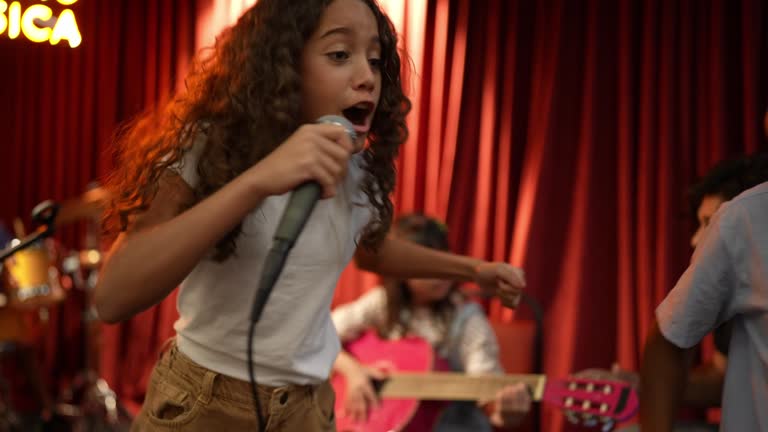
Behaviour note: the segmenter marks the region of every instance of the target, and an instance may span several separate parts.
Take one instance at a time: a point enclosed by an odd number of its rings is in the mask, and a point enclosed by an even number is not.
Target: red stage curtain
[[[537,2],[493,0],[384,0],[418,69],[407,78],[415,105],[410,121],[411,136],[399,160],[398,188],[395,197],[398,211],[425,211],[446,220],[455,251],[489,259],[508,261],[525,268],[531,293],[545,308],[545,373],[560,377],[586,367],[606,367],[616,359],[626,368],[637,368],[642,344],[656,305],[684,269],[689,256],[690,215],[686,215],[685,190],[695,178],[721,158],[765,147],[760,121],[767,105],[768,8],[758,0],[735,2],[720,0],[544,0]],[[115,124],[169,94],[194,44],[194,14],[202,2],[82,1],[72,7],[79,14],[83,45],[75,50],[0,38],[2,104],[0,119],[6,138],[0,145],[1,218],[8,224],[14,216],[26,216],[34,204],[46,198],[63,199],[80,193],[88,182],[105,174],[111,162],[102,155]],[[102,372],[126,398],[139,400],[159,343],[172,332],[173,297],[125,324],[105,328]],[[350,268],[343,276],[334,303],[350,301],[374,283],[376,278]],[[47,360],[68,346],[60,336],[46,339]],[[492,302],[488,309],[493,320],[511,320],[511,314]],[[562,417],[545,413],[545,430],[561,430]],[[55,336],[64,334],[64,314],[54,311]],[[80,247],[75,232],[61,236],[67,247]]]
[[[56,46],[32,43],[21,37],[15,40],[0,35],[0,86],[4,103],[0,105],[1,130],[5,132],[0,145],[0,197],[0,218],[9,230],[12,218],[20,217],[29,225],[29,213],[35,204],[46,199],[65,200],[83,193],[88,183],[103,177],[112,166],[108,148],[116,125],[169,95],[184,74],[195,44],[195,22],[199,9],[210,6],[208,1],[171,0],[158,2],[150,0],[82,1],[72,5],[82,37],[82,45],[72,50],[65,41]],[[101,373],[122,396],[142,400],[147,365],[153,362],[158,345],[172,332],[173,304],[169,301],[122,325],[103,327]],[[83,293],[72,293],[64,304],[51,310],[50,320],[39,346],[46,377],[52,388],[66,386],[69,378],[82,365],[80,312]],[[67,226],[57,236],[63,249],[76,250],[82,247],[83,226]],[[55,14],[64,9],[62,5],[50,4]]]
[[[761,2],[629,0],[437,1],[391,0],[393,20],[403,26],[404,44],[411,50],[417,70],[416,106],[410,120],[412,134],[400,157],[396,202],[398,211],[426,211],[447,221],[455,251],[489,259],[508,261],[526,268],[529,292],[543,304],[545,312],[544,372],[558,378],[587,367],[608,367],[616,360],[625,368],[636,369],[655,307],[674,284],[687,263],[692,222],[684,195],[693,180],[722,158],[766,147],[761,128],[766,99],[768,10]],[[376,279],[351,268],[345,273],[335,303],[349,301],[371,286]],[[545,413],[544,430],[561,430],[562,416]],[[493,320],[511,320],[511,314],[494,303],[488,308]]]

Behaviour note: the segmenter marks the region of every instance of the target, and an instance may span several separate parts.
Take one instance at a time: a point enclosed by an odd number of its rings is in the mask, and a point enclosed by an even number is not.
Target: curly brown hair
[[[260,0],[240,17],[236,24],[221,33],[212,49],[196,59],[186,80],[186,92],[176,97],[162,110],[151,110],[118,130],[115,142],[117,168],[106,182],[113,198],[107,217],[107,225],[112,232],[126,230],[132,217],[146,209],[157,194],[160,179],[170,167],[179,164],[193,137],[204,137],[205,145],[196,167],[200,182],[194,187],[195,203],[212,194],[271,152],[300,126],[301,87],[300,62],[303,46],[316,28],[324,10],[334,0]],[[361,185],[375,211],[361,238],[361,245],[374,250],[385,237],[392,220],[393,207],[390,196],[395,184],[395,158],[408,133],[405,118],[412,105],[402,90],[401,63],[394,27],[375,0],[361,0],[372,10],[377,22],[381,46],[381,62],[382,86],[380,99],[369,134],[369,145],[363,152],[366,174]],[[236,251],[236,240],[243,228],[240,223],[217,243],[215,258],[222,261]]]

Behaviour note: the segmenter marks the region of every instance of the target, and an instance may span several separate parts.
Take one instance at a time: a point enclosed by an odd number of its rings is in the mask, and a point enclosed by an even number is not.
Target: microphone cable
[[[256,325],[260,318],[273,288],[283,269],[287,256],[304,227],[323,191],[317,182],[311,181],[299,186],[291,195],[285,209],[274,236],[272,246],[265,258],[259,285],[254,301],[250,319],[247,342],[247,357],[250,387],[260,432],[266,431],[267,416],[262,411],[258,393],[258,386],[255,376],[253,361],[253,343]],[[335,124],[343,126],[353,143],[356,139],[357,135],[352,124],[344,117],[333,115],[327,115],[318,119],[315,123],[326,123]]]

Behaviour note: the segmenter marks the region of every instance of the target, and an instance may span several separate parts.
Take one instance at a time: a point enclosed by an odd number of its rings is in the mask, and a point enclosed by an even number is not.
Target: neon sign
[[[71,49],[79,46],[82,40],[74,13],[71,9],[63,9],[56,18],[53,11],[49,6],[42,4],[33,4],[24,9],[19,1],[12,1],[9,6],[7,1],[0,0],[0,35],[6,32],[10,39],[15,39],[23,34],[25,38],[33,42],[40,43],[48,41],[52,45],[56,45],[63,39],[67,40]],[[66,6],[73,4],[79,0],[55,0],[60,4]]]

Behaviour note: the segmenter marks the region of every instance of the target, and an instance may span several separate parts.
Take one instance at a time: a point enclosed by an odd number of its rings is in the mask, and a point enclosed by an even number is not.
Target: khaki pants
[[[174,344],[162,356],[151,376],[146,397],[141,411],[134,421],[131,431],[183,431],[196,432],[259,431],[249,383],[213,372],[195,363],[179,351]],[[332,388],[328,382],[315,386],[288,386],[278,387],[258,386],[259,397],[262,413],[267,416],[268,422],[264,432],[293,431],[308,432],[336,431],[333,412],[335,396]]]

